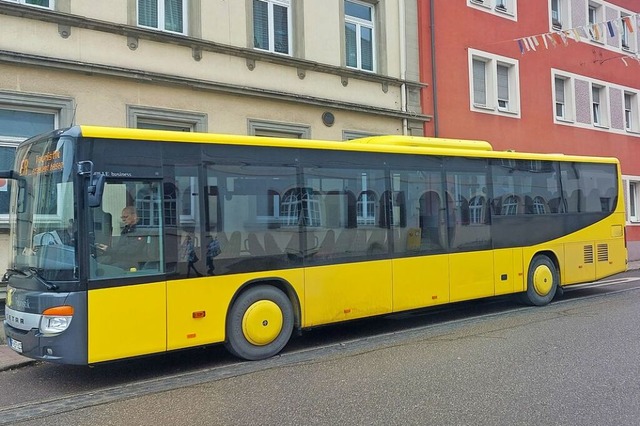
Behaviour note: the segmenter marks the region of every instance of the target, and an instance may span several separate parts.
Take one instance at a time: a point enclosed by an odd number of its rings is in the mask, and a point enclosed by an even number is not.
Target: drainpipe
[[[438,94],[437,87],[437,71],[436,60],[435,37],[435,0],[430,0],[430,22],[431,44],[431,56],[432,78],[433,106],[434,135],[434,136],[439,138],[438,111],[438,105],[437,98]]]
[[[400,77],[403,82],[400,87],[401,91],[401,111],[406,114],[408,110],[407,90],[407,86],[405,82],[406,78],[406,38],[405,1],[403,0],[398,0],[398,6],[400,35]],[[408,120],[406,117],[402,119],[402,135],[408,135]]]

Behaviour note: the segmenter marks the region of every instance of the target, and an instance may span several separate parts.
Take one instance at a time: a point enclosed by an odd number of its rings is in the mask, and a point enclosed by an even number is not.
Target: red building
[[[625,197],[627,205],[627,234],[630,259],[640,259],[640,55],[640,2],[636,0],[462,0],[458,1],[418,0],[422,81],[430,85],[422,91],[424,114],[433,115],[433,120],[425,124],[425,134],[440,137],[489,140],[496,150],[511,149],[523,151],[605,156],[614,156],[620,159],[625,182]]]

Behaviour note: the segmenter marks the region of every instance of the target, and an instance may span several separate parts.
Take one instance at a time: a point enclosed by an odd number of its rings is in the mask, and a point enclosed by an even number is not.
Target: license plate
[[[19,353],[22,353],[23,351],[22,342],[19,341],[11,338],[8,338],[8,341],[10,348]]]

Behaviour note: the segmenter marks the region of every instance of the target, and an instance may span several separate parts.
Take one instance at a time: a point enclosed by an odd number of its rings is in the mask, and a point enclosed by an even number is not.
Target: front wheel
[[[545,305],[551,302],[555,295],[559,285],[559,273],[553,261],[548,256],[542,255],[536,255],[533,259],[529,267],[527,285],[527,291],[523,294],[525,302],[532,305],[541,306]]]
[[[269,286],[261,285],[247,290],[240,295],[234,303],[231,308],[227,323],[227,337],[226,346],[229,351],[238,357],[249,360],[258,360],[268,358],[280,352],[289,340],[293,330],[294,322],[293,308],[287,296],[277,288]]]

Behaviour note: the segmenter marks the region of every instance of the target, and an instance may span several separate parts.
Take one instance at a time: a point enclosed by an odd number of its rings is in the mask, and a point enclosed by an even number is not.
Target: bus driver
[[[135,207],[131,206],[127,206],[122,210],[121,219],[124,225],[121,231],[121,235],[111,247],[104,244],[98,244],[95,246],[105,254],[100,261],[106,263],[131,271],[135,271],[139,266],[139,260],[143,255],[146,242],[144,237],[137,232],[138,217]]]

